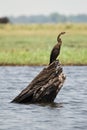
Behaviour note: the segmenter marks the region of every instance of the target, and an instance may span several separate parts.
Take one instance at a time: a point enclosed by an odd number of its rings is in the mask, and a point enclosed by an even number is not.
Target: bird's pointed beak
[[[67,32],[62,32],[59,34],[63,35]]]

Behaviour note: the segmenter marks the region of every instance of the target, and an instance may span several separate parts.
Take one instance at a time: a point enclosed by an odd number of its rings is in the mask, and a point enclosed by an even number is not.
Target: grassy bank
[[[61,54],[60,54],[59,58],[62,64],[67,65],[87,65],[87,24],[45,24],[43,25],[37,24],[35,25],[0,25],[0,65],[44,65],[48,64],[49,60],[50,52],[52,48],[56,43],[56,38],[59,32],[64,31],[66,32],[66,35],[62,36],[62,40],[63,42],[61,50]]]

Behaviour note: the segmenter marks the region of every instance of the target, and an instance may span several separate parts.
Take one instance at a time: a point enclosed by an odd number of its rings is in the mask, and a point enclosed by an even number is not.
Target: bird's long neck
[[[56,44],[61,45],[62,43],[62,41],[60,37],[58,40],[57,38],[58,43]]]
[[[61,32],[57,37],[58,44],[59,42],[61,45],[62,41],[60,37],[60,36],[64,34],[65,34],[65,32]]]

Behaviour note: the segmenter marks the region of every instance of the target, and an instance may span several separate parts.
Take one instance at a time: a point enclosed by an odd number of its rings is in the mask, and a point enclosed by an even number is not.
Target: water
[[[42,69],[42,67],[0,67],[0,130],[87,130],[87,66],[82,67],[78,67],[76,66],[74,67],[63,67],[64,69],[64,73],[66,74],[67,78],[65,82],[63,87],[59,93],[56,99],[54,104],[50,104],[46,105],[45,104],[41,105],[37,104],[38,105],[30,104],[32,105],[27,105],[11,103],[9,102],[22,91],[29,83]]]

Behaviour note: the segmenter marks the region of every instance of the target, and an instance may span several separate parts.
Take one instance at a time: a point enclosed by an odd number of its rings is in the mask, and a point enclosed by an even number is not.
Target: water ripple
[[[21,104],[10,103],[12,99],[20,93],[22,89],[24,89],[35,76],[41,71],[43,67],[11,67],[7,66],[9,67],[0,67],[0,117],[0,130],[25,130],[23,129],[30,130],[79,130],[86,130],[87,128],[87,66],[80,67],[80,66],[76,67],[78,66],[71,67],[73,66],[64,67],[64,73],[65,73],[67,77],[64,85],[60,92],[56,98],[54,103],[50,104],[31,104],[27,105]]]

